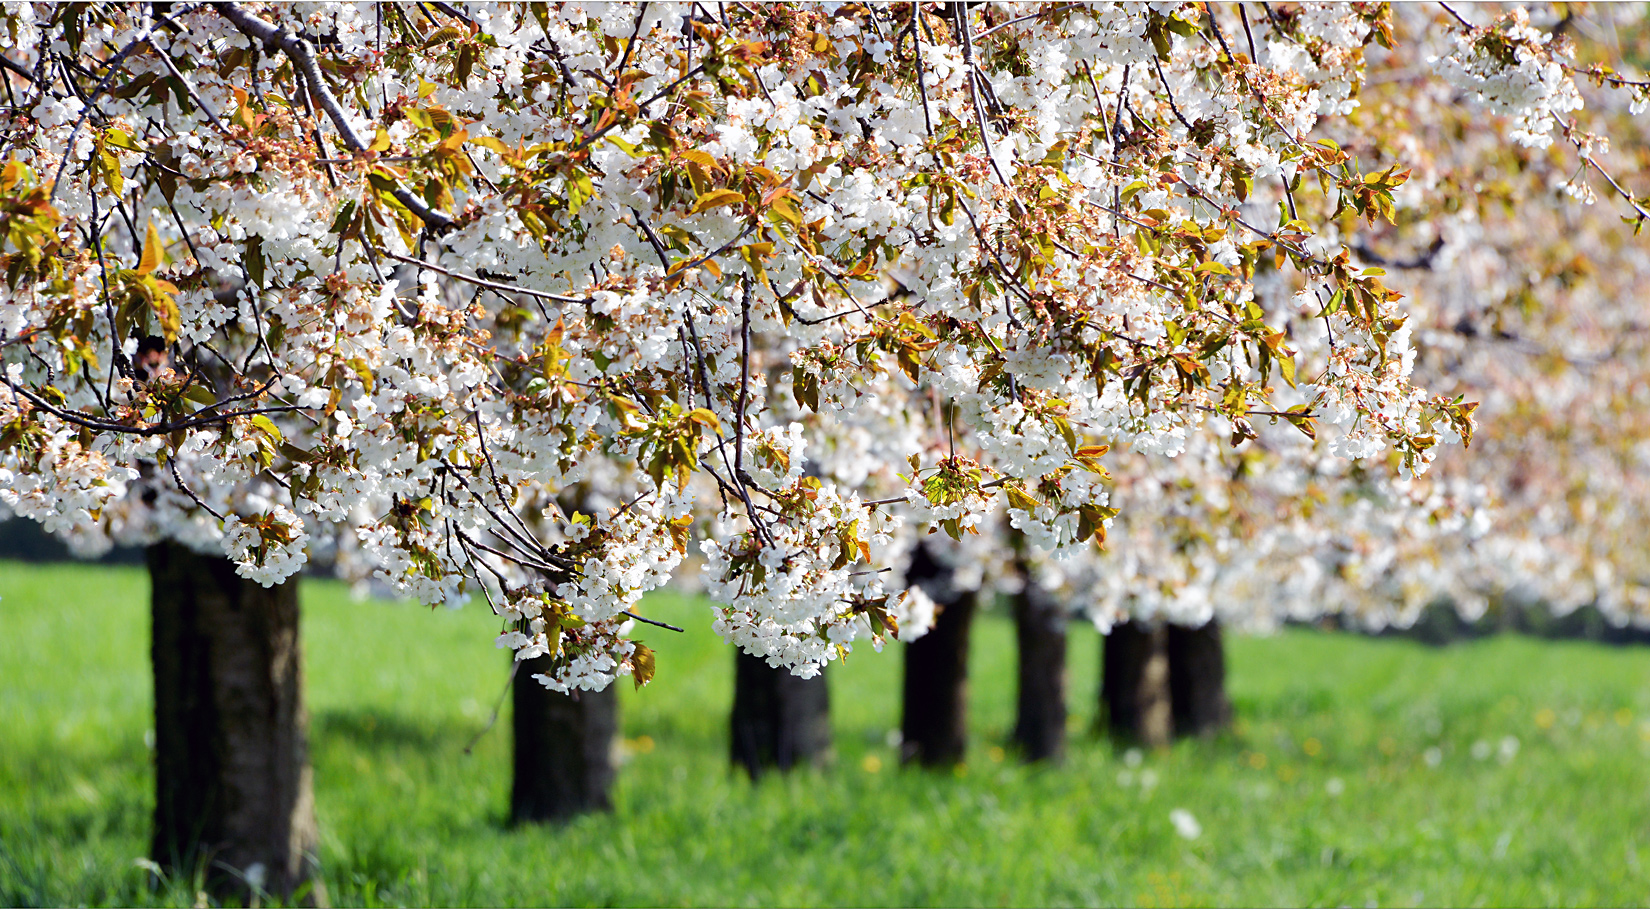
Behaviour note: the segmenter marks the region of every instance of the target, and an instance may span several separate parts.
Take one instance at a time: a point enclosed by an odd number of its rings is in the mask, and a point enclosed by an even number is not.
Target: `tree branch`
[[[341,106],[324,81],[309,42],[247,12],[237,2],[221,2],[214,6],[241,31],[270,49],[278,49],[287,56],[316,99],[317,104],[332,122],[350,151],[361,153],[368,151],[368,146],[352,126]],[[450,215],[433,208],[398,181],[391,195],[429,227],[439,231],[451,227],[455,221]]]
[[[589,304],[595,299],[591,297],[576,297],[535,290],[488,280],[452,271],[425,261],[384,250],[377,250],[383,255],[394,260],[438,273],[456,280],[508,294],[518,294],[545,300],[574,304]]]

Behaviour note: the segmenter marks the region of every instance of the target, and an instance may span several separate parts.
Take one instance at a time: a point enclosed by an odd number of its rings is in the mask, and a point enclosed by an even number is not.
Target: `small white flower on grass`
[[[1138,767],[1143,762],[1143,754],[1139,748],[1130,748],[1125,753],[1123,757],[1124,763],[1130,768]]]
[[[1483,761],[1489,758],[1492,752],[1492,747],[1488,741],[1483,740],[1479,740],[1474,742],[1471,748],[1471,754],[1474,759],[1479,761]]]
[[[1340,777],[1332,777],[1326,782],[1325,787],[1326,792],[1332,797],[1337,797],[1343,794],[1345,790],[1345,783]]]
[[[1202,832],[1201,826],[1194,816],[1185,809],[1177,808],[1170,812],[1169,819],[1178,834],[1182,837],[1189,840],[1198,838]]]
[[[1520,747],[1520,742],[1516,736],[1508,735],[1501,740],[1498,750],[1498,758],[1501,764],[1507,764],[1511,762],[1518,752]]]
[[[1436,767],[1441,764],[1443,757],[1442,750],[1438,747],[1434,746],[1425,750],[1423,754],[1423,759],[1428,767]]]

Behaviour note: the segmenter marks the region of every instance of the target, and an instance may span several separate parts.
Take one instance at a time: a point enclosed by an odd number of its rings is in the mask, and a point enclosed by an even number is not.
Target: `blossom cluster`
[[[499,644],[556,664],[540,681],[564,690],[652,676],[651,650],[630,639],[645,592],[668,581],[697,550],[719,633],[748,651],[806,676],[864,639],[908,638],[933,621],[932,603],[898,582],[901,560],[926,532],[964,540],[1007,524],[1038,546],[1080,554],[1105,540],[1159,459],[1217,472],[1218,439],[1288,477],[1244,520],[1298,529],[1319,475],[1400,490],[1473,432],[1473,400],[1424,391],[1403,296],[1356,245],[1439,188],[1415,186],[1404,154],[1364,173],[1350,143],[1326,137],[1359,117],[1368,48],[1393,43],[1385,7],[1304,4],[1253,23],[1207,4],[766,5],[453,3],[419,8],[245,2],[175,7],[12,4],[0,12],[11,91],[0,170],[0,501],[83,540],[172,536],[231,557],[245,576],[275,585],[324,548],[342,569],[435,605],[484,598],[505,625]],[[1568,108],[1552,44],[1514,21],[1494,53],[1480,33],[1441,64],[1538,137]],[[1365,497],[1399,525],[1420,497]],[[1346,538],[1314,531],[1302,551]]]

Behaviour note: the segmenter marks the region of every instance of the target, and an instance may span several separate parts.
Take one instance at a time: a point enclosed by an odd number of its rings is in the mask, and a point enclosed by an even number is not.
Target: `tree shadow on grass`
[[[310,737],[312,742],[348,742],[359,748],[373,749],[410,747],[429,750],[461,751],[475,735],[477,728],[472,721],[445,718],[415,717],[389,712],[366,709],[349,708],[318,712],[312,719]]]

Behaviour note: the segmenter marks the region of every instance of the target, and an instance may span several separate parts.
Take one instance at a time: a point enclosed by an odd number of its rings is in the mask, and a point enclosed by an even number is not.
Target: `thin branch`
[[[1471,30],[1476,27],[1453,9],[1448,3],[1440,2],[1439,6],[1443,8],[1448,14],[1464,27]]]
[[[397,254],[386,250],[376,250],[380,254],[397,261],[433,271],[456,280],[504,293],[518,294],[535,298],[565,303],[586,305],[594,301],[594,297],[576,297],[545,292],[492,281],[446,269],[422,260]]]
[[[1123,71],[1119,88],[1117,105],[1113,118],[1112,142],[1114,159],[1119,157],[1123,134],[1122,117],[1131,74],[1129,65],[1125,65]],[[1117,214],[1121,212],[1120,188],[1113,184],[1113,229],[1114,237],[1120,237],[1121,229],[1121,221]]]
[[[1067,11],[1081,5],[1074,3],[1047,5],[1037,12],[1014,18],[987,29],[974,36],[976,40],[985,38],[993,33],[1019,23],[1039,18],[1056,13]]]
[[[621,611],[621,615],[626,616],[638,621],[680,633],[685,632],[683,628],[642,616],[631,611]]]
[[[673,91],[682,84],[703,72],[703,64],[694,68],[645,100],[637,104],[638,110],[644,110],[653,103]],[[581,151],[613,129],[620,125],[621,121],[616,119],[612,123],[580,141],[573,151]]]
[[[0,54],[0,68],[3,68],[19,76],[29,83],[33,84],[35,80],[33,76],[27,69]]]
[[[73,150],[78,133],[94,109],[94,102],[104,92],[126,58],[148,41],[156,24],[151,20],[146,27],[107,62],[105,74],[87,98],[83,108],[63,146],[67,150]],[[66,151],[53,179],[53,185],[47,200],[55,199],[65,168],[74,155]],[[41,58],[45,59],[46,55],[42,53]]]
[[[1172,90],[1167,82],[1159,60],[1154,55],[1153,62],[1158,76],[1165,90],[1165,95],[1171,109],[1176,117],[1190,133],[1193,129],[1192,125],[1184,116],[1179,109],[1173,97]]]
[[[926,134],[931,141],[934,135],[925,83],[926,73],[922,56],[921,21],[921,5],[913,2],[911,31],[913,36],[914,60],[916,67],[916,79],[923,111]]]
[[[746,276],[744,280],[743,296],[741,302],[741,366],[740,389],[736,405],[735,426],[735,455],[734,476],[743,482],[743,438],[750,372],[750,310],[752,287],[750,276]]]
[[[1237,4],[1241,22],[1249,48],[1251,61],[1257,60],[1258,56],[1254,37],[1242,1]],[[1211,12],[1210,18],[1218,36],[1221,34]],[[1223,47],[1225,42],[1222,36]],[[1231,55],[1228,49],[1229,59]]]
[[[997,162],[994,152],[977,81],[983,77],[977,70],[974,61],[972,41],[968,19],[967,3],[959,2],[951,6],[968,75],[970,95],[985,152],[999,183],[1007,188],[1010,184]]]
[[[14,393],[20,394],[35,407],[74,425],[97,431],[128,434],[146,437],[166,435],[176,431],[211,425],[218,425],[237,417],[291,412],[304,410],[297,406],[288,405],[249,409],[186,419],[168,423],[139,426],[117,423],[69,409],[56,407],[34,393],[16,383],[6,373],[0,373],[0,382],[4,382]]]
[[[509,694],[520,666],[522,662],[518,660],[512,662],[511,670],[502,691],[496,700],[494,708],[488,721],[463,749],[463,754],[470,755],[483,736],[493,728],[499,718],[504,700]]]
[[[308,41],[249,13],[236,2],[215,3],[216,8],[239,29],[268,48],[281,50],[290,60],[351,151],[365,153],[369,148],[350,123],[346,114],[327,86],[318,66],[312,47]],[[454,225],[453,217],[432,207],[398,181],[392,193],[393,197],[428,226],[441,230]]]
[[[622,78],[625,69],[643,25],[649,4],[645,2],[640,4],[632,34],[626,44],[625,49],[614,71],[616,78]]]
[[[183,480],[176,467],[176,458],[168,457],[166,461],[172,477],[177,486],[198,506],[212,515],[221,522],[227,521],[226,517],[199,498],[195,493]]]
[[[228,129],[206,103],[200,97],[190,83],[176,67],[169,53],[162,52],[157,49],[156,55],[183,87],[188,98],[203,112],[214,127],[227,138],[231,138]],[[245,146],[243,141],[236,139],[237,144]]]

